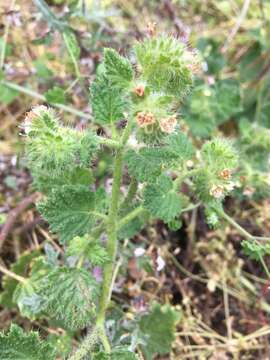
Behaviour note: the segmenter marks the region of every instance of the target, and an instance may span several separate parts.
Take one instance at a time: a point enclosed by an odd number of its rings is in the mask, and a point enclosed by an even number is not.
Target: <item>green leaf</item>
[[[77,60],[80,58],[80,48],[76,37],[74,33],[70,31],[67,31],[63,33],[63,35],[68,52],[72,60],[72,61]]]
[[[113,85],[121,88],[122,89],[128,87],[133,78],[133,70],[130,62],[125,58],[121,56],[113,49],[109,48],[105,48],[104,53],[104,60],[105,70],[106,76]]]
[[[15,279],[5,276],[3,276],[1,285],[3,290],[0,295],[0,304],[4,306],[9,309],[15,306],[16,306],[16,302],[14,302],[13,295],[18,283]],[[35,251],[31,252],[26,252],[21,255],[16,262],[11,265],[10,270],[14,273],[21,276],[26,276],[28,267],[32,260],[39,256],[40,252],[38,251]]]
[[[38,205],[38,209],[47,221],[49,222],[51,231],[60,233],[60,239],[62,243],[68,242],[77,236],[82,236],[90,232],[91,229],[95,224],[97,220],[96,213],[104,210],[105,202],[105,191],[101,188],[95,192],[90,191],[88,187],[81,185],[65,185],[61,187],[53,189],[47,199]]]
[[[143,229],[149,218],[149,212],[145,211],[122,227],[120,229],[118,232],[118,235],[120,239],[130,239],[133,237]],[[137,203],[133,204],[128,204],[129,206],[124,207],[120,212],[120,217],[125,217],[123,216],[127,215],[139,206],[139,205],[140,204]]]
[[[193,135],[201,137],[209,137],[216,128],[219,125],[230,119],[234,116],[239,114],[243,110],[242,107],[240,93],[240,88],[238,82],[233,79],[218,80],[214,85],[211,86],[204,84],[197,85],[194,89],[190,97],[187,105],[183,110],[183,115],[190,128]]]
[[[79,256],[79,257],[83,256],[87,259],[89,260],[92,265],[102,265],[110,260],[109,259],[106,249],[102,246],[95,240],[89,237],[89,235],[84,235],[86,236],[78,237],[78,236],[73,239],[68,246],[67,251],[67,255],[70,256]]]
[[[176,325],[180,318],[180,313],[176,311],[169,305],[165,305],[161,306],[159,303],[154,303],[149,313],[145,315],[143,315],[139,321],[139,328],[141,335],[144,340],[146,344],[141,346],[145,355],[147,360],[152,360],[156,354],[160,355],[164,355],[170,352],[171,348],[171,345],[175,338]]]
[[[54,87],[50,89],[44,94],[48,103],[53,104],[65,104],[66,100],[65,97],[65,93],[63,89],[57,86],[54,86]]]
[[[55,353],[51,345],[46,342],[41,342],[39,338],[38,333],[34,332],[25,333],[19,326],[12,324],[8,334],[0,333],[0,348],[1,360],[56,360]]]
[[[98,354],[94,355],[94,359],[92,360],[137,360],[139,359],[135,353],[128,350],[127,348],[123,347],[118,347],[120,348],[115,348],[113,349],[111,354],[110,355],[105,353],[106,352],[99,352]]]
[[[19,308],[21,315],[33,319],[37,318],[41,313],[43,309],[43,302],[41,297],[38,293],[40,286],[40,282],[43,277],[50,271],[51,267],[48,263],[46,263],[44,258],[45,257],[41,256],[34,259],[30,275],[27,279],[25,283],[19,283],[16,288],[13,295],[13,300]]]
[[[175,217],[181,213],[182,205],[183,200],[179,194],[177,194],[173,187],[173,182],[169,176],[162,175],[158,178],[156,183],[148,184],[145,188],[143,194],[144,200],[144,204],[145,208],[149,210],[152,216],[163,220],[167,223],[175,219]]]
[[[261,243],[255,240],[243,240],[241,243],[242,248],[245,255],[246,255],[252,259],[258,261],[260,261],[264,256],[269,255],[270,255],[270,244],[268,243]]]
[[[49,79],[54,75],[51,69],[49,69],[42,59],[38,59],[40,60],[33,61],[33,65],[35,66],[38,78],[39,77],[45,79]]]
[[[202,38],[199,38],[198,41],[196,48],[201,52],[203,57],[207,64],[207,72],[210,74],[217,74],[223,69],[226,64],[226,59],[220,50],[220,42],[215,39],[211,38],[207,38],[206,37]]]
[[[163,166],[167,165],[168,161],[167,160],[167,153],[163,149],[156,147],[151,148],[145,147],[137,152],[133,150],[128,150],[125,156],[125,160],[127,164],[130,175],[134,176],[138,181],[154,181],[158,175],[160,175],[163,169]]]
[[[169,161],[170,160],[178,166],[192,158],[194,154],[194,148],[191,142],[187,136],[183,133],[179,132],[176,133],[171,135],[166,138],[166,142],[165,149],[167,153],[167,157]]]
[[[19,94],[19,92],[12,89],[11,89],[3,84],[0,84],[0,103],[2,103],[6,105],[8,105],[14,101]]]
[[[77,329],[85,327],[91,320],[95,314],[97,297],[98,297],[98,285],[96,281],[89,271],[82,269],[62,267],[60,268],[53,269],[42,281],[39,295],[43,297],[45,311],[52,317],[63,322],[66,327],[70,329]]]
[[[39,10],[44,18],[48,23],[51,28],[60,32],[63,32],[68,26],[68,24],[61,20],[57,18],[54,14],[50,9],[45,0],[33,0],[35,5],[36,5]]]
[[[114,87],[106,77],[102,76],[98,76],[94,82],[92,83],[90,91],[91,95],[91,103],[95,121],[102,125],[109,124],[120,120],[124,118],[124,112],[127,107],[127,101],[121,90]]]
[[[72,333],[62,333],[62,332],[58,335],[59,334],[54,334],[52,333],[48,335],[47,340],[50,344],[55,350],[57,359],[64,359],[68,358],[68,356],[72,351],[73,340]]]
[[[94,177],[92,172],[90,169],[78,167],[74,167],[73,169],[69,169],[65,171],[59,176],[59,174],[53,174],[46,171],[37,171],[36,173],[32,171],[32,175],[34,179],[34,188],[46,194],[48,194],[54,188],[65,185],[82,185],[87,186],[91,185],[94,181]]]

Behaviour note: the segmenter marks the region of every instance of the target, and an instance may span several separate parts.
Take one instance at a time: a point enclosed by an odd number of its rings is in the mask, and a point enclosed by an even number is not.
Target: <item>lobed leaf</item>
[[[69,244],[67,250],[67,255],[70,256],[80,256],[78,257],[84,256],[85,259],[89,260],[92,265],[102,265],[110,260],[109,259],[107,252],[105,248],[99,244],[97,240],[93,239],[88,235],[87,235],[80,237],[78,236],[73,239]]]
[[[172,343],[175,338],[176,325],[180,319],[180,313],[176,311],[169,305],[165,305],[161,306],[159,303],[154,303],[149,313],[142,316],[139,321],[139,328],[141,335],[142,339],[145,341],[145,345],[142,345],[143,352],[147,360],[152,360],[155,355],[165,355],[170,352]]]
[[[34,332],[25,333],[19,326],[12,324],[8,333],[6,334],[0,332],[0,350],[1,360],[56,360],[54,349],[46,342],[41,342],[39,338],[38,333]]]
[[[148,184],[145,188],[143,194],[144,200],[144,204],[145,208],[149,210],[152,216],[164,220],[165,222],[169,222],[175,219],[175,217],[181,213],[182,205],[182,200],[180,195],[176,193],[173,187],[173,182],[170,177],[165,175],[161,175],[155,183]]]
[[[91,97],[91,101],[92,109],[95,121],[101,125],[110,124],[114,122],[118,121],[124,118],[124,112],[127,107],[127,101],[122,91],[114,86],[112,86],[111,82],[103,75],[97,77],[95,81],[92,83],[90,91]]]
[[[161,174],[163,167],[167,162],[167,154],[161,148],[155,147],[150,148],[144,147],[137,152],[133,150],[127,151],[125,158],[128,168],[130,175],[134,176],[138,181],[153,181]]]
[[[128,59],[121,56],[113,49],[109,48],[105,48],[104,53],[104,63],[106,76],[113,85],[123,89],[129,86],[129,84],[133,79],[133,70],[131,64]]]
[[[39,295],[43,298],[44,306],[44,310],[53,318],[62,321],[67,328],[72,329],[77,329],[85,327],[95,315],[97,296],[98,298],[98,285],[95,279],[87,270],[83,269],[62,267],[58,267],[50,271],[42,280]]]
[[[45,201],[43,201],[38,205],[38,209],[47,221],[49,222],[51,230],[60,234],[60,239],[62,243],[68,242],[76,236],[82,236],[89,232],[97,221],[96,212],[103,211],[105,204],[105,194],[104,190],[100,188],[98,191],[94,192],[90,191],[89,188],[83,185],[66,185],[53,189]]]

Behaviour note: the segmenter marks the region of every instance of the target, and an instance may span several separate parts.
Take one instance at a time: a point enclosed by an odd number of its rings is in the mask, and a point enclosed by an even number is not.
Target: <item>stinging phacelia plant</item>
[[[128,337],[116,344],[107,327],[106,316],[111,304],[112,288],[117,275],[117,259],[122,250],[122,239],[129,239],[142,229],[150,219],[161,219],[174,231],[180,226],[180,218],[183,213],[201,205],[205,206],[210,224],[216,225],[220,215],[224,215],[221,202],[235,187],[234,172],[238,165],[238,156],[230,140],[215,138],[195,148],[179,118],[181,100],[192,88],[194,73],[200,64],[195,53],[188,50],[185,45],[172,36],[151,34],[145,41],[135,43],[131,57],[132,62],[112,49],[104,49],[104,59],[98,70],[98,74],[90,89],[93,121],[104,128],[105,136],[97,135],[93,129],[78,130],[62,125],[53,110],[42,105],[35,108],[27,114],[24,125],[27,161],[33,177],[34,187],[44,195],[37,208],[50,225],[51,232],[58,234],[65,253],[48,261],[44,256],[37,257],[33,262],[29,278],[21,278],[13,296],[23,315],[33,319],[45,316],[61,327],[73,332],[88,327],[88,335],[69,356],[68,360],[95,359],[127,360],[139,359],[136,354],[137,346],[148,360],[157,354],[162,355],[168,353],[173,340],[175,327],[179,319],[179,313],[168,305],[162,306],[154,302],[149,312],[141,315],[134,321]],[[0,345],[6,352],[6,359],[20,358],[19,353],[27,354],[23,358],[39,360],[44,359],[56,359],[55,349],[48,350],[49,345],[40,341],[35,333],[24,334],[20,328],[13,326],[8,334],[0,336]],[[112,190],[108,189],[97,176],[96,164],[103,153],[109,149],[113,158],[113,166],[108,168],[108,174],[112,170]],[[102,271],[101,282],[95,275],[96,266]],[[15,357],[8,353],[13,341]],[[122,185],[129,183],[128,191],[124,194]],[[187,184],[189,190],[184,192],[182,184]]]

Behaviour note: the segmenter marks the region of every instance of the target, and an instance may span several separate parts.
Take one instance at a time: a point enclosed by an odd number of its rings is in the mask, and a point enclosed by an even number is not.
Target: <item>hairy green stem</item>
[[[118,231],[120,229],[129,223],[131,221],[139,215],[146,211],[147,210],[142,207],[143,206],[139,206],[129,213],[119,221],[117,228]]]
[[[103,280],[98,312],[95,327],[91,334],[86,337],[86,338],[76,351],[68,360],[81,360],[87,355],[99,338],[102,343],[104,348],[107,353],[111,353],[111,347],[105,331],[104,325],[106,312],[111,296],[111,290],[113,286],[112,282],[114,281],[113,275],[114,273],[114,266],[117,249],[117,234],[119,227],[117,226],[120,195],[120,190],[123,168],[123,157],[125,146],[128,140],[132,127],[132,122],[129,121],[124,131],[121,139],[119,148],[117,149],[114,163],[113,182],[111,201],[111,203],[107,221],[104,221],[92,231],[91,236],[99,236],[106,227],[108,237],[107,246],[107,251],[110,261],[105,265],[103,273]]]
[[[225,213],[223,209],[221,209],[215,208],[215,211],[229,223],[234,227],[245,237],[250,240],[266,241],[270,241],[270,237],[265,237],[255,236],[251,234],[248,232],[233,219],[227,214]]]
[[[89,352],[94,346],[98,341],[100,335],[99,333],[100,329],[96,328],[95,328],[90,332],[92,333],[88,334],[84,340],[79,348],[80,349],[77,349],[75,353],[69,357],[69,360],[80,360],[84,358],[85,356],[89,354]]]
[[[230,224],[238,230],[242,235],[248,239],[252,240],[254,237],[243,228],[236,222],[227,214],[225,213],[223,209],[215,208],[215,211]]]
[[[103,275],[103,281],[99,307],[99,312],[97,318],[97,324],[104,324],[106,310],[109,303],[111,294],[110,293],[113,270],[115,260],[116,256],[117,246],[117,228],[118,214],[120,195],[120,189],[122,177],[123,163],[123,157],[124,147],[128,139],[131,129],[131,122],[128,122],[123,134],[121,141],[122,147],[117,150],[114,163],[113,182],[111,202],[107,223],[107,232],[108,238],[107,247],[107,251],[110,261],[105,265]]]

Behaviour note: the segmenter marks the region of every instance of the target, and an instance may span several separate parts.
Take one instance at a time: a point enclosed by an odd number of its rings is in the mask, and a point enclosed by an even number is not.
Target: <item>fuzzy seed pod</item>
[[[139,112],[136,117],[136,120],[139,127],[144,128],[155,123],[156,121],[154,115],[150,112]]]
[[[170,134],[174,132],[176,127],[177,123],[176,115],[172,115],[172,116],[160,120],[160,127],[162,132]]]

